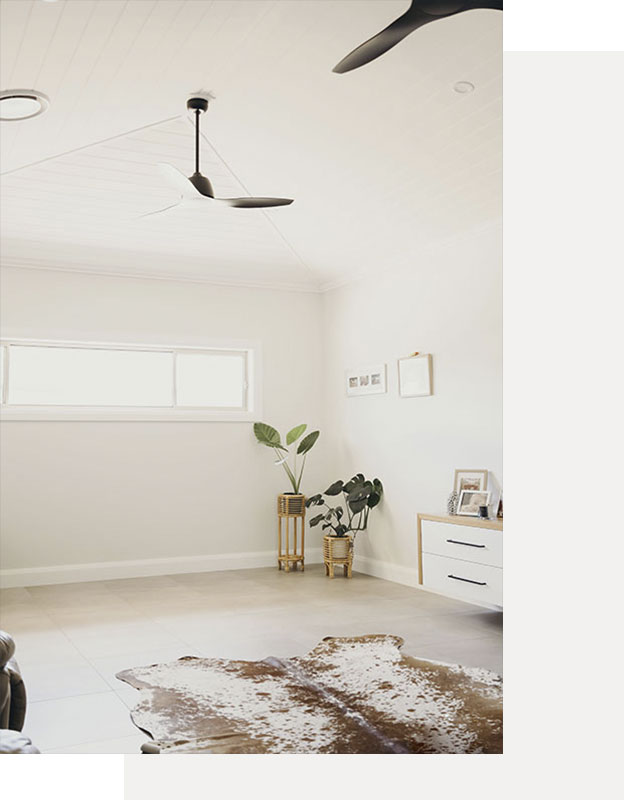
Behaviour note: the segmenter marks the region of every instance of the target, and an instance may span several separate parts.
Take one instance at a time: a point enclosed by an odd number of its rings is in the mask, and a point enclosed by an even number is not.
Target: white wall
[[[8,570],[101,562],[273,551],[276,547],[275,494],[289,488],[267,450],[256,444],[250,423],[222,422],[38,422],[2,422],[2,506],[1,567]],[[321,425],[321,297],[317,294],[214,286],[206,284],[96,276],[48,271],[10,269],[2,270],[3,336],[105,340],[109,336],[139,343],[167,334],[172,342],[187,337],[258,339],[263,349],[264,418],[284,431],[298,422]],[[327,442],[324,433],[310,456],[303,488],[314,489],[320,481]],[[196,562],[202,569],[211,559]],[[68,571],[67,579],[81,576]]]
[[[416,512],[444,512],[455,468],[488,468],[502,484],[501,248],[499,226],[489,225],[469,236],[426,250],[410,265],[380,265],[379,274],[322,295],[19,269],[2,270],[3,330],[9,336],[106,340],[108,336],[137,342],[161,336],[260,339],[264,351],[264,419],[284,430],[302,420],[321,428],[322,436],[311,456],[304,488],[310,494],[358,471],[381,478],[386,488],[384,503],[371,515],[371,530],[358,537],[359,569],[410,583],[416,583]],[[35,580],[50,580],[45,567],[155,559],[175,560],[145,568],[144,572],[257,565],[258,559],[245,561],[244,553],[264,553],[271,564],[276,543],[274,494],[288,488],[267,452],[255,443],[250,424],[167,422],[3,422],[2,427],[2,531],[0,551],[2,570],[45,568]],[[434,395],[423,398],[399,398],[396,360],[416,350],[433,354]],[[347,399],[344,390],[344,369],[377,361],[388,364],[388,393]],[[70,570],[49,573],[58,580],[98,576]],[[307,539],[307,551],[321,544],[318,528]],[[13,583],[34,582],[32,571],[25,576],[14,574]],[[143,574],[143,568],[129,563],[126,574]],[[241,554],[241,560],[219,559],[226,554]]]
[[[359,472],[382,479],[386,492],[383,504],[370,516],[370,530],[358,537],[356,552],[365,557],[359,563],[368,571],[415,583],[417,562],[416,513],[445,513],[455,468],[492,470],[494,479],[502,483],[502,340],[501,299],[502,279],[500,228],[493,224],[443,246],[431,247],[412,263],[393,270],[390,264],[380,264],[377,275],[326,293],[324,308],[325,351],[323,362],[326,410],[324,434],[337,446],[328,483]],[[416,351],[433,354],[433,396],[401,399],[398,394],[397,359]],[[380,362],[388,363],[388,390],[387,394],[346,398],[344,388],[344,369]],[[391,564],[386,568],[375,560]]]

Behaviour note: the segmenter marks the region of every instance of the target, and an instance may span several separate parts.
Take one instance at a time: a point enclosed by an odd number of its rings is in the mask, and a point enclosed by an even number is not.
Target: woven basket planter
[[[342,565],[345,578],[352,578],[353,542],[352,537],[348,536],[344,537],[325,536],[323,540],[323,556],[325,567],[325,572],[330,578],[334,578],[334,568]]]
[[[286,572],[290,571],[291,565],[296,571],[298,563],[304,571],[305,498],[304,494],[279,494],[277,500],[278,526],[278,570],[283,568]]]
[[[305,495],[301,494],[280,494],[278,497],[278,514],[284,516],[301,516],[305,515]]]

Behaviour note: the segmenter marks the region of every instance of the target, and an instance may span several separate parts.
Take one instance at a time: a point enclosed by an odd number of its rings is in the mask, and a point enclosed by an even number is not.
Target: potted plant
[[[331,532],[324,537],[324,552],[333,562],[348,559],[350,567],[356,535],[367,528],[370,511],[378,505],[382,498],[384,490],[380,479],[367,480],[363,474],[359,473],[347,482],[337,481],[322,493],[310,497],[306,502],[306,507],[314,506],[326,506],[327,510],[310,519],[310,527],[315,527],[322,523],[322,528]],[[324,498],[341,496],[342,504],[331,506]]]
[[[297,425],[288,432],[285,439],[286,445],[282,444],[280,433],[270,425],[256,422],[253,427],[254,433],[258,442],[274,450],[277,457],[274,463],[281,466],[286,473],[292,487],[292,492],[284,492],[279,497],[282,501],[280,507],[284,513],[302,513],[304,509],[305,496],[299,492],[306,461],[307,455],[318,439],[320,434],[318,430],[309,433],[300,440],[298,446],[293,451],[289,450],[290,446],[295,444],[303,435],[307,429],[307,424]]]

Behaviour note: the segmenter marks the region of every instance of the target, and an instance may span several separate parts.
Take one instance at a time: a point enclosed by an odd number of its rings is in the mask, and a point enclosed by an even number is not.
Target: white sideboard
[[[475,517],[419,514],[417,518],[419,570],[419,582],[424,588],[478,605],[503,607],[502,583],[503,579],[503,520],[485,520]]]

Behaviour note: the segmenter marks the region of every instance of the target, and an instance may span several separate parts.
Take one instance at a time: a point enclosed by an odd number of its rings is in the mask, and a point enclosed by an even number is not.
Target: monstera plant
[[[307,455],[316,442],[320,434],[318,430],[309,433],[301,439],[307,428],[307,424],[300,424],[288,431],[285,441],[286,445],[282,444],[279,432],[270,425],[263,423],[255,423],[253,427],[257,441],[265,446],[274,450],[277,457],[274,463],[283,467],[289,479],[295,494],[299,494],[300,487]],[[288,447],[295,444],[300,439],[298,446],[291,452]],[[297,457],[301,457],[299,463]]]
[[[321,494],[317,494],[307,499],[306,506],[326,506],[325,511],[310,519],[310,526],[314,527],[322,523],[322,529],[331,531],[328,535],[338,537],[345,537],[351,535],[354,542],[358,532],[366,529],[370,511],[378,505],[382,498],[384,492],[382,483],[379,479],[367,480],[363,474],[359,473],[346,482],[340,480],[335,482]],[[337,505],[331,505],[325,498],[340,497],[341,503]]]

